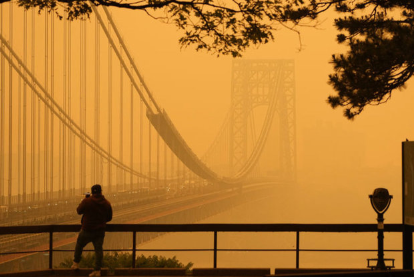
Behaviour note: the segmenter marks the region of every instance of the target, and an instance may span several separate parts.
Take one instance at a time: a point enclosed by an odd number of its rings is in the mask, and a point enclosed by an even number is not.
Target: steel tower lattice
[[[274,96],[276,103],[274,112],[279,117],[279,155],[280,163],[278,172],[280,177],[285,180],[295,181],[296,177],[296,128],[295,105],[295,93],[294,60],[235,60],[233,64],[231,97],[232,105],[230,119],[230,149],[229,153],[230,169],[231,174],[234,174],[246,161],[248,157],[248,123],[249,117],[255,108],[264,105],[269,107]],[[272,124],[276,124],[275,119]]]

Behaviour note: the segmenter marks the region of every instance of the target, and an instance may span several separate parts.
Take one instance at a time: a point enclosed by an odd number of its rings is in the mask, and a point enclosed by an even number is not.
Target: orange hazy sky
[[[297,51],[300,45],[297,34],[284,28],[275,33],[275,41],[258,48],[253,48],[245,53],[244,58],[251,59],[294,59],[296,70],[297,120],[297,137],[299,160],[306,153],[312,157],[315,151],[323,152],[325,147],[329,147],[329,141],[346,150],[349,141],[350,148],[363,152],[362,165],[369,166],[400,165],[400,143],[407,138],[414,139],[414,130],[412,122],[414,115],[410,106],[414,101],[410,82],[404,91],[396,91],[388,103],[380,106],[370,106],[352,122],[344,118],[340,109],[334,110],[325,103],[328,95],[334,93],[331,87],[327,84],[328,74],[332,72],[332,66],[329,62],[332,54],[344,51],[335,41],[336,31],[333,26],[333,15],[326,14],[320,19],[321,23],[318,28],[301,28],[302,51]],[[161,106],[165,108],[183,135],[200,155],[205,150],[217,131],[230,105],[231,73],[232,57],[217,57],[211,54],[196,51],[192,48],[180,49],[178,42],[180,33],[175,26],[158,22],[139,12],[113,9],[113,15],[137,64]],[[311,144],[313,149],[305,149],[306,143]],[[343,154],[348,151],[337,150]]]
[[[401,142],[407,138],[414,139],[414,109],[410,108],[414,104],[413,81],[409,82],[405,90],[395,91],[389,102],[383,105],[367,107],[364,112],[352,122],[344,118],[340,109],[333,110],[326,102],[327,96],[334,93],[327,81],[332,69],[330,62],[332,54],[344,52],[344,48],[336,43],[336,31],[333,25],[333,14],[323,14],[318,28],[301,28],[302,50],[298,51],[300,44],[296,33],[283,29],[275,33],[275,41],[258,48],[253,48],[245,53],[244,58],[251,59],[294,59],[296,68],[297,132],[298,179],[313,183],[325,183],[329,185],[340,185],[368,193],[377,187],[386,187],[397,196],[401,194]],[[175,26],[163,24],[149,18],[143,12],[112,10],[115,21],[119,25],[127,44],[148,84],[158,100],[160,105],[165,108],[180,132],[197,154],[202,155],[214,137],[220,126],[230,105],[231,75],[232,57],[217,57],[211,54],[196,51],[191,48],[181,49],[178,43],[180,33]]]
[[[341,109],[334,110],[326,104],[327,97],[334,92],[327,82],[332,69],[330,62],[332,54],[344,51],[335,41],[336,31],[333,26],[333,14],[326,13],[321,15],[319,28],[304,27],[300,29],[301,33],[302,49],[298,51],[300,45],[297,33],[284,29],[275,33],[275,41],[257,48],[251,48],[245,53],[244,58],[251,59],[294,59],[296,71],[296,113],[298,176],[300,180],[310,183],[322,183],[330,185],[340,185],[369,193],[376,187],[387,187],[395,195],[401,192],[401,142],[407,139],[414,140],[414,109],[410,108],[414,104],[413,81],[409,82],[403,91],[395,91],[389,102],[383,105],[367,107],[365,111],[352,122],[344,118]],[[149,17],[143,12],[116,9],[112,8],[111,12],[131,53],[147,84],[151,89],[158,102],[167,112],[184,138],[200,157],[212,142],[221,125],[230,106],[232,57],[217,57],[213,54],[197,52],[192,48],[180,49],[178,41],[181,34],[175,26],[161,23]]]

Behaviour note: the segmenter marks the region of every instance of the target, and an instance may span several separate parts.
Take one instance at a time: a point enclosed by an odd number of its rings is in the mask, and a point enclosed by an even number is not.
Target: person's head
[[[92,194],[101,194],[102,192],[102,190],[101,185],[97,184],[93,185],[91,188]]]

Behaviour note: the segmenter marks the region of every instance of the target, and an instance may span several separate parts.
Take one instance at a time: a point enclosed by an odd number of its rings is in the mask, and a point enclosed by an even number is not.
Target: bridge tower
[[[265,143],[270,144],[278,144],[278,163],[273,170],[277,172],[277,176],[284,180],[295,181],[296,177],[296,129],[295,106],[295,95],[294,60],[235,60],[233,63],[232,76],[230,128],[230,152],[229,150],[230,171],[232,175],[248,160],[249,149],[248,125],[253,113],[254,109],[260,106],[266,106],[270,107],[272,97],[276,97],[276,103],[272,112],[275,113],[272,128],[277,125],[279,136],[277,139],[271,138]]]

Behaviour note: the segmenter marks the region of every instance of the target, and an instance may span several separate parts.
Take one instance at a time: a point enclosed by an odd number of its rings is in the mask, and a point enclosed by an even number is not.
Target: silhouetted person
[[[102,190],[101,185],[97,184],[91,187],[92,195],[90,196],[87,194],[77,208],[77,214],[82,215],[82,228],[78,235],[73,262],[72,269],[79,269],[79,262],[80,262],[83,249],[89,242],[93,242],[96,257],[95,262],[94,271],[88,276],[101,276],[100,271],[102,266],[103,256],[103,245],[105,234],[106,223],[112,219],[112,208],[110,203],[102,194]]]

